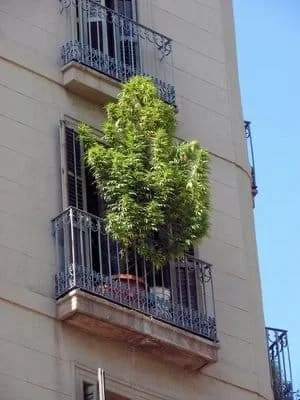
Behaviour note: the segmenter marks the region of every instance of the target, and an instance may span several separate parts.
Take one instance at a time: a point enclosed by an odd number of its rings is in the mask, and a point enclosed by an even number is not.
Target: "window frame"
[[[75,390],[74,396],[75,400],[84,400],[84,383],[90,384],[90,385],[94,386],[94,400],[105,400],[105,390],[106,392],[105,383],[104,371],[102,368],[98,368],[98,374],[94,371],[88,368],[78,364],[73,365],[74,370]]]

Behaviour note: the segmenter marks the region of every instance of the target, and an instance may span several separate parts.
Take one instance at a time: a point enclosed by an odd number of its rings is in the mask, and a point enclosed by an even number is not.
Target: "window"
[[[99,368],[98,371],[98,376],[92,372],[80,367],[76,367],[75,373],[76,385],[76,400],[105,400],[105,382],[104,373],[103,369]]]
[[[79,42],[87,46],[87,52],[90,58],[94,60],[99,65],[95,65],[96,68],[101,67],[101,70],[122,80],[138,73],[138,38],[133,20],[136,20],[136,13],[135,0],[98,0],[97,3],[90,3],[89,7],[84,6],[81,0],[77,0],[77,34]]]

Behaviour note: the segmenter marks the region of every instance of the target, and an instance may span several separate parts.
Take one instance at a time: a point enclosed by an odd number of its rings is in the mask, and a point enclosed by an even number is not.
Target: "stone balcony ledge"
[[[163,361],[175,364],[188,370],[195,371],[199,370],[205,366],[217,361],[217,356],[218,344],[202,337],[189,332],[132,309],[117,304],[105,299],[86,292],[80,289],[74,289],[58,300],[57,301],[57,318],[91,334],[125,342],[129,345],[141,350],[149,353]]]

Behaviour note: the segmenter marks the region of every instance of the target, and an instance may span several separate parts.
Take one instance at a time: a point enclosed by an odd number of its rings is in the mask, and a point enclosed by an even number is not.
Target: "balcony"
[[[251,179],[251,191],[253,202],[253,209],[255,206],[255,197],[256,197],[258,193],[258,189],[256,181],[255,160],[254,155],[254,151],[252,138],[251,127],[251,122],[249,121],[244,121],[244,129],[245,137],[247,141],[247,146],[250,165]]]
[[[70,208],[53,220],[54,233],[59,271],[56,276],[57,317],[94,335],[98,335],[117,340],[127,341],[130,345],[148,352],[162,360],[173,363],[191,370],[198,370],[210,363],[217,361],[217,339],[211,265],[188,255],[158,271],[133,250],[123,254],[120,250],[117,242],[113,241],[105,232],[103,219],[74,208]]]
[[[67,25],[68,37],[61,50],[61,55],[63,78],[63,84],[69,90],[100,104],[104,104],[116,98],[119,91],[120,83],[125,82],[134,75],[143,75],[152,77],[163,100],[170,104],[175,106],[175,91],[173,81],[172,43],[171,39],[145,26],[138,23],[119,12],[103,6],[96,0],[61,0],[61,11]]]
[[[289,348],[287,331],[273,328],[266,328],[267,341],[268,345],[268,350],[270,370],[271,382],[274,395],[274,400],[300,400],[300,392],[294,391],[293,384],[291,364]]]

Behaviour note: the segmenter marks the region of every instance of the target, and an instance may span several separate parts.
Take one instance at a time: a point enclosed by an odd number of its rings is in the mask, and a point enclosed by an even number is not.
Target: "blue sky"
[[[300,21],[300,0],[234,0],[240,81],[244,113],[244,119],[252,121],[252,132],[255,150],[256,172],[259,191],[256,202],[255,217],[262,283],[266,324],[270,326],[288,330],[293,370],[294,386],[300,389],[300,239]]]

